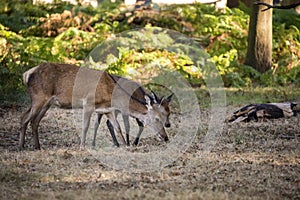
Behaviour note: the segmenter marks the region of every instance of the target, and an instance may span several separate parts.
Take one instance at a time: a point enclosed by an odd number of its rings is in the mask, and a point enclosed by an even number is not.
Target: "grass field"
[[[256,122],[230,124],[225,122],[221,134],[215,138],[209,151],[205,149],[207,129],[211,120],[209,93],[203,89],[195,89],[200,105],[200,116],[188,115],[191,125],[200,120],[201,125],[187,148],[182,151],[179,157],[168,164],[151,170],[136,170],[132,168],[116,169],[105,163],[88,148],[80,150],[79,139],[80,126],[72,117],[71,111],[61,110],[52,107],[42,121],[40,127],[40,139],[43,150],[33,151],[33,141],[29,131],[27,135],[25,152],[17,152],[19,123],[20,115],[27,108],[19,107],[0,108],[0,199],[159,199],[300,199],[300,116],[273,120],[262,119]],[[251,103],[259,103],[289,101],[300,102],[300,91],[298,87],[283,88],[226,89],[227,97],[226,115],[228,116],[235,110],[244,105]],[[126,155],[145,154],[152,151],[157,152],[159,156],[168,145],[158,141],[146,130],[138,146],[114,148],[107,129],[102,121],[97,141],[100,148],[105,148],[111,150],[113,155],[126,159]],[[174,109],[171,118],[172,127],[167,130],[171,140],[176,138],[180,134],[178,127],[183,118],[175,102],[170,106]],[[131,120],[131,141],[133,141],[137,127]]]

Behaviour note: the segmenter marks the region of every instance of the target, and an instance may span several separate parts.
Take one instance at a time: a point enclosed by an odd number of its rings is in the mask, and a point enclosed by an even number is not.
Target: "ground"
[[[220,136],[215,139],[215,143],[209,151],[204,149],[205,138],[210,112],[208,107],[201,109],[201,119],[203,123],[189,147],[184,151],[180,157],[167,165],[156,170],[115,169],[99,160],[88,148],[84,149],[80,148],[78,144],[79,139],[78,130],[71,118],[71,111],[62,110],[51,108],[41,123],[40,130],[40,139],[43,150],[37,151],[33,150],[33,141],[29,129],[26,140],[26,149],[21,152],[17,151],[19,123],[21,113],[25,111],[25,107],[0,108],[0,199],[155,199],[286,199],[300,199],[300,128],[299,130],[300,116],[283,119],[263,120],[235,124],[225,123]],[[110,143],[112,151],[135,152],[142,152],[150,151],[156,148],[163,148],[165,144],[156,140],[155,136],[148,136],[141,139],[139,146],[135,147],[124,147],[116,148]],[[176,137],[177,123],[181,118],[175,108],[171,118],[172,127],[167,130],[171,140]],[[104,145],[99,141],[104,140],[110,141],[107,129],[102,121],[98,136],[99,146]],[[236,104],[227,106],[227,116],[240,107]],[[133,142],[136,124],[132,121],[131,141]]]

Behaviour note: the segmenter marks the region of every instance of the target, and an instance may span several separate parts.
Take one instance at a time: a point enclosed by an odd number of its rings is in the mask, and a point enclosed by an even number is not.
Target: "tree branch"
[[[275,5],[271,5],[263,2],[257,1],[253,3],[256,5],[263,5],[267,7],[268,8],[266,8],[261,11],[265,11],[268,10],[272,8],[281,9],[286,9],[297,8],[295,7],[300,6],[300,1],[296,3],[288,5],[279,6]]]

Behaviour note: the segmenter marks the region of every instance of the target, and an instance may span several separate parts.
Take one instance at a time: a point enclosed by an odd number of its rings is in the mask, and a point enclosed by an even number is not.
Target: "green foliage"
[[[13,32],[7,30],[2,27],[0,31],[0,84],[1,98],[5,99],[7,95],[8,97],[14,99],[18,99],[19,95],[18,94],[24,90],[22,79],[22,75],[24,71],[34,66],[43,61],[55,61],[49,51],[52,47],[52,43],[51,39],[47,38],[39,38],[31,37],[25,38]]]
[[[193,38],[194,42],[187,41],[179,35],[169,36],[173,34],[160,32],[156,37],[159,41],[153,49],[146,47],[152,40],[145,33],[125,36],[126,40],[106,42],[106,46],[101,44],[97,52],[100,54],[101,67],[95,64],[96,68],[107,69],[113,73],[131,77],[135,76],[141,79],[147,79],[151,71],[159,66],[165,70],[173,70],[179,72],[192,84],[203,84],[205,77],[211,72],[197,61],[199,57],[208,58],[207,52],[222,76],[225,86],[232,87],[240,87],[258,85],[274,86],[278,85],[299,84],[300,80],[300,17],[292,10],[274,10],[273,21],[273,68],[264,74],[260,74],[250,67],[243,65],[246,53],[249,17],[249,9],[243,5],[241,9],[227,9],[223,12],[218,11],[211,5],[196,4],[192,5],[175,5],[159,7],[153,4],[152,9],[130,10],[121,5],[121,0],[116,3],[112,3],[108,0],[103,1],[97,9],[89,6],[74,5],[64,2],[57,1],[53,4],[40,4],[34,5],[17,0],[9,1],[0,0],[0,93],[7,95],[15,94],[24,91],[22,80],[22,73],[28,69],[39,64],[44,61],[74,63],[80,64],[87,57],[89,52],[107,38],[121,32],[144,27],[162,27],[177,31]],[[177,43],[177,46],[172,44],[167,49],[163,47],[173,42]],[[120,47],[116,49],[111,49],[113,45]],[[200,45],[205,48],[205,52],[201,49]],[[178,36],[178,41],[172,41]],[[99,59],[93,62],[99,63]],[[109,52],[119,52],[114,54]]]
[[[65,61],[69,59],[82,60],[84,60],[93,47],[103,39],[99,37],[96,34],[82,31],[75,28],[69,28],[69,29],[59,35],[54,39],[53,44],[52,52],[51,52],[53,56],[57,56],[58,60]]]
[[[10,16],[4,20],[9,27],[9,29],[0,23],[0,91],[1,95],[0,100],[2,103],[6,99],[13,101],[21,100],[19,95],[24,92],[24,88],[22,80],[22,74],[30,68],[46,61],[53,62],[58,62],[77,63],[85,59],[86,55],[101,41],[103,40],[101,36],[91,32],[87,32],[70,27],[63,32],[55,37],[38,37],[40,33],[34,30],[31,23],[23,25],[17,26],[14,21],[9,22]],[[28,9],[27,7],[31,7],[40,11],[35,14],[46,13],[52,8],[56,11],[66,8],[64,5],[70,4],[57,4],[50,6],[43,10],[43,4],[41,4],[34,6],[27,4],[22,4],[18,1],[15,6],[11,5],[11,16],[15,17],[15,20],[23,18],[23,14],[31,14],[31,12],[27,13]],[[24,27],[26,26],[32,33],[29,34]],[[21,10],[21,13],[13,13],[17,10]],[[4,16],[3,13],[0,18]]]
[[[290,10],[274,10],[273,19],[273,61],[275,64],[272,70],[262,76],[262,82],[266,85],[274,85],[278,84],[281,85],[285,85],[293,83],[300,84],[300,29],[299,31],[300,24],[300,19],[298,14],[292,9]]]
[[[70,3],[64,2],[65,3],[43,4],[38,4],[34,5],[29,1],[28,3],[18,0],[12,0],[8,1],[0,0],[0,24],[2,24],[6,27],[9,27],[10,30],[17,33],[22,30],[26,29],[33,25],[35,25],[40,21],[40,17],[44,17],[48,14],[56,13],[60,13],[65,10],[69,10],[73,7]]]
[[[222,77],[224,82],[224,85],[228,87],[240,87],[251,86],[253,82],[254,81],[259,79],[260,74],[255,70],[253,68],[239,63],[237,58],[238,54],[236,49],[232,49],[227,52],[218,56],[215,56],[211,59],[215,62]]]
[[[300,27],[300,22],[299,13],[298,15],[294,9],[285,10],[275,9],[274,8],[273,15],[273,22],[275,26],[273,27],[277,27],[278,25],[285,24],[285,25],[288,29],[290,26]]]
[[[198,84],[203,82],[202,75],[200,69],[194,66],[192,60],[187,56],[183,54],[177,54],[173,52],[169,52],[165,50],[144,51],[140,52],[135,50],[124,49],[120,48],[119,58],[112,55],[108,58],[112,60],[112,62],[105,69],[111,73],[129,77],[131,78],[138,77],[141,79],[149,80],[149,77],[154,77],[159,75],[163,70],[170,71],[177,71],[183,75],[188,81],[194,84]]]
[[[211,56],[222,76],[225,86],[236,86],[234,87],[248,86],[252,84],[252,76],[257,76],[256,72],[241,64],[245,58],[247,43],[247,29],[249,18],[250,17],[239,9],[226,9],[226,14],[215,10],[214,6],[210,5],[205,5],[197,4],[194,6],[187,5],[181,6],[176,6],[172,9],[186,21],[193,24],[194,31],[190,33],[186,32],[189,35],[196,38],[206,49],[206,50]]]
[[[97,46],[89,55],[89,60],[94,69],[108,70],[111,73],[129,77],[135,79],[149,80],[151,78],[158,76],[165,71],[177,71],[188,80],[191,84],[199,84],[204,82],[202,75],[201,65],[195,65],[201,60],[208,58],[207,54],[204,51],[197,43],[180,33],[170,30],[163,29],[158,27],[146,27],[142,29],[129,31],[115,36],[115,38]]]

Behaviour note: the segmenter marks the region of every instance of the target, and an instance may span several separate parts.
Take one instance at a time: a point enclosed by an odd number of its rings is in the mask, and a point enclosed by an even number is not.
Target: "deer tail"
[[[24,85],[28,86],[29,81],[31,76],[38,66],[34,67],[26,71],[23,75],[23,81]]]

